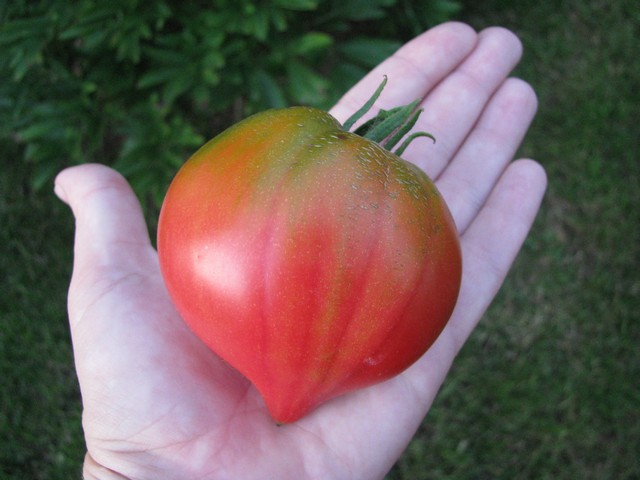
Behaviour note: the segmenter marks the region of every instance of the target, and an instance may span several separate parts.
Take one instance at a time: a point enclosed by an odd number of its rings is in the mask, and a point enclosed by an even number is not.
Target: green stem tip
[[[374,141],[390,151],[415,125],[423,110],[418,108],[421,100],[416,100],[407,105],[393,108],[389,110],[380,109],[377,115],[357,128],[353,133]],[[350,131],[354,124],[364,116],[378,99],[388,80],[386,74],[382,82],[370,99],[342,125],[345,130]],[[430,137],[435,144],[435,137],[431,134],[424,132],[417,132],[408,136],[402,144],[393,153],[400,156],[414,139],[418,137]]]

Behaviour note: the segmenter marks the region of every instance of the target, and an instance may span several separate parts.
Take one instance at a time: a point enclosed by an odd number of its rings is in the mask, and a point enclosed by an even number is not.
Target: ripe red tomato
[[[442,331],[456,302],[461,274],[461,255],[454,222],[440,194],[424,172],[373,142],[345,130],[328,114],[314,108],[296,107],[257,113],[227,130],[201,148],[179,171],[166,194],[159,221],[158,246],[161,269],[169,292],[185,322],[205,344],[248,378],[260,391],[273,418],[282,424],[295,421],[323,402],[342,393],[380,382],[403,371],[423,354]]]

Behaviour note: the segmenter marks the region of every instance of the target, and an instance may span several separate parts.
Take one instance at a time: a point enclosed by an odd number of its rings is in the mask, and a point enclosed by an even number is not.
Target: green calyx
[[[423,110],[418,108],[420,100],[416,100],[410,104],[386,110],[381,109],[375,117],[367,121],[357,128],[353,133],[376,142],[386,149],[390,151],[407,135],[414,126]],[[368,112],[379,97],[387,82],[387,78],[385,75],[382,83],[368,101],[344,123],[343,127],[346,131],[350,131],[354,124]],[[415,132],[408,136],[403,142],[393,153],[400,156],[414,139],[418,137],[430,137],[435,144],[435,136],[425,132]]]

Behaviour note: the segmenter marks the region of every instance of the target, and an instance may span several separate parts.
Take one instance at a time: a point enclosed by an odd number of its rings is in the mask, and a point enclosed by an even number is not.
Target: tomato
[[[294,422],[325,401],[349,391],[365,387],[397,375],[421,357],[442,331],[455,305],[460,284],[461,256],[456,227],[440,194],[424,172],[369,139],[347,131],[328,113],[312,108],[296,107],[260,112],[235,125],[204,145],[180,169],[168,190],[159,218],[158,249],[161,268],[168,291],[185,322],[205,344],[250,380],[260,392],[272,417],[280,423]]]

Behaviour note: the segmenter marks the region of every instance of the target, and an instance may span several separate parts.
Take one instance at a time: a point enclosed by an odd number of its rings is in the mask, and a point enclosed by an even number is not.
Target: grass
[[[429,416],[387,479],[640,479],[640,391],[637,383],[640,376],[640,281],[637,271],[640,260],[640,165],[639,144],[640,66],[634,53],[640,22],[640,9],[634,1],[567,0],[550,2],[489,0],[481,3],[465,2],[462,19],[479,29],[497,23],[518,32],[525,45],[525,56],[517,74],[535,86],[540,100],[539,114],[521,153],[539,159],[546,167],[550,180],[549,190],[536,225],[500,295],[460,355]],[[10,145],[0,145],[5,168],[0,180],[0,288],[0,479],[77,479],[84,452],[80,420],[81,408],[65,311],[66,289],[70,275],[73,228],[70,214],[47,189],[34,194],[28,187],[29,166],[12,160],[18,156]]]
[[[79,468],[84,452],[81,426],[79,392],[74,370],[66,312],[66,292],[71,269],[72,219],[61,203],[48,191],[36,195],[29,191],[27,168],[20,162],[6,162],[0,182],[0,244],[3,250],[0,258],[0,377],[2,384],[0,391],[0,479],[63,479],[80,478]],[[16,154],[8,146],[1,149],[7,159]]]

